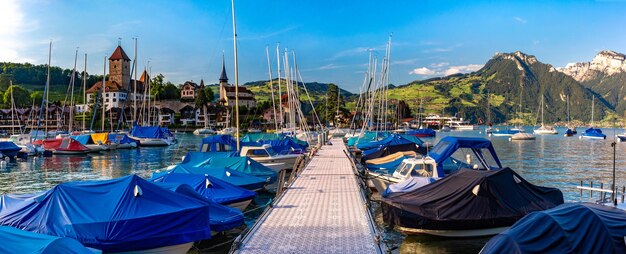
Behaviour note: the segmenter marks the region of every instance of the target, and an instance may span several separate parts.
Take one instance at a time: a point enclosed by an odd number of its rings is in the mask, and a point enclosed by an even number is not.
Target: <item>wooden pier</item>
[[[379,242],[379,234],[367,206],[367,201],[360,186],[351,161],[345,154],[346,147],[341,139],[332,139],[332,145],[324,145],[278,199],[275,200],[271,208],[263,214],[249,231],[234,243],[232,251],[238,253],[382,253],[383,251]]]

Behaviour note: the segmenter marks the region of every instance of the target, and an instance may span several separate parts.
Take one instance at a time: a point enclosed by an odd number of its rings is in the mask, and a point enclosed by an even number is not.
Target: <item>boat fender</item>
[[[207,189],[213,186],[212,185],[212,184],[208,178],[208,174],[205,174],[205,188],[207,188]]]
[[[229,171],[225,171],[226,176],[229,177],[231,176],[231,173]]]
[[[7,164],[7,162],[3,160],[1,161],[0,162],[0,168],[5,168]]]
[[[136,197],[140,197],[142,195],[142,191],[140,187],[137,184],[134,189],[134,196]]]
[[[582,139],[582,136],[579,136],[579,139]]]
[[[480,187],[480,185],[476,185],[472,190],[472,193],[476,196],[478,196],[479,191]]]

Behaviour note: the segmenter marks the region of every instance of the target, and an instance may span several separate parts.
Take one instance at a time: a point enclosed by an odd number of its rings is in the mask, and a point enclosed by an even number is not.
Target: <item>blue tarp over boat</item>
[[[620,209],[600,205],[585,203],[568,203],[548,210],[531,213],[520,220],[509,229],[493,237],[483,248],[481,253],[591,253],[626,253],[626,246],[624,240],[626,233],[626,212]]]
[[[20,253],[43,254],[88,254],[101,253],[98,251],[89,249],[85,247],[79,242],[74,239],[66,237],[61,237],[53,236],[20,230],[12,227],[0,226],[0,249],[0,253]]]
[[[119,144],[124,144],[135,143],[136,141],[132,139],[127,135],[123,133],[109,133],[108,136],[109,141],[118,143]]]
[[[77,141],[83,145],[91,144],[95,144],[94,143],[93,139],[92,139],[90,134],[85,134],[81,135],[75,135],[69,136],[72,138]]]
[[[212,135],[202,139],[202,143],[200,149],[201,152],[216,152],[231,151],[236,150],[236,140],[233,136],[229,135]]]
[[[390,134],[387,132],[366,132],[361,136],[350,137],[347,142],[348,147],[349,146],[354,146],[359,143],[364,142],[368,142],[375,141],[381,138],[387,137]]]
[[[165,127],[153,126],[141,126],[135,125],[131,131],[130,135],[137,138],[164,138],[171,137],[175,136]]]
[[[406,135],[395,134],[391,134],[382,140],[378,141],[357,144],[357,148],[362,149],[362,162],[372,159],[383,157],[394,153],[399,152],[413,151],[420,154],[425,154],[426,150],[423,146],[422,140],[414,136]]]
[[[489,152],[491,156],[490,160],[482,160],[483,162],[488,163],[492,160],[495,165],[482,165],[490,169],[503,168],[497,156],[492,144],[489,140],[483,138],[463,137],[459,137],[447,136],[442,139],[429,151],[428,156],[434,159],[437,164],[438,176],[445,176],[444,167],[444,162],[454,154],[459,148],[467,148],[471,149],[475,156],[479,158],[486,158],[487,154],[484,152]],[[485,148],[487,151],[483,151]]]
[[[188,152],[184,157],[183,161],[180,163],[185,165],[197,167],[205,165],[209,163],[209,161],[215,158],[234,157],[238,156],[236,152]]]
[[[263,165],[247,156],[240,157],[223,157],[219,158],[215,157],[207,161],[203,166],[208,167],[225,167],[239,172],[258,177],[265,179],[269,179],[269,183],[272,183],[276,181],[278,176],[276,172],[270,168]]]
[[[355,146],[361,150],[367,150],[375,148],[390,146],[398,145],[411,144],[423,145],[423,141],[418,138],[414,136],[408,135],[392,134],[379,141],[361,142]]]
[[[286,134],[268,133],[248,133],[240,140],[243,142],[255,142],[261,140],[278,140],[282,139],[282,137],[286,136]]]
[[[174,183],[187,184],[193,188],[197,193],[206,198],[223,205],[226,205],[254,198],[256,193],[229,183],[208,175],[192,174],[170,173],[150,180],[154,182]]]
[[[205,202],[209,204],[210,211],[209,218],[210,227],[212,231],[220,232],[232,229],[243,224],[244,218],[242,212],[234,208],[228,207],[217,203],[200,195],[188,185],[183,183],[156,183],[161,187],[168,189],[180,194],[197,199],[201,202]]]
[[[592,127],[587,129],[586,129],[584,133],[582,135],[583,137],[587,137],[601,139],[605,139],[606,137],[606,135],[602,133],[601,129]]]
[[[298,140],[296,137],[285,136],[280,139],[276,140],[259,140],[255,142],[242,142],[242,145],[247,146],[255,146],[270,145],[273,149],[275,151],[280,154],[288,154],[295,153],[300,154],[306,151],[308,147],[308,143],[304,141]]]
[[[5,195],[1,196],[0,224],[15,227],[33,232],[57,236],[74,238],[86,246],[109,252],[143,250],[192,242],[210,238],[209,207],[207,203],[162,188],[137,176],[133,175],[110,180],[100,181],[66,182],[42,193],[25,195]]]
[[[8,141],[4,142],[0,142],[0,154],[2,154],[5,156],[11,157],[12,158],[16,156],[18,154],[17,153],[22,149],[15,144],[15,143]]]
[[[268,183],[267,179],[254,176],[243,173],[224,167],[196,167],[180,164],[178,164],[171,169],[165,172],[155,172],[152,177],[151,180],[161,176],[168,173],[173,173],[196,174],[204,175],[206,174],[227,182],[234,185],[250,190],[257,190],[261,189]]]

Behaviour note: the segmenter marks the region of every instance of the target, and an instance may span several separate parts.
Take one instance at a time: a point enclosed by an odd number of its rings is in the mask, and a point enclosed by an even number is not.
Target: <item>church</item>
[[[233,108],[235,104],[235,86],[228,83],[228,79],[225,68],[224,59],[222,62],[222,71],[219,80],[219,94],[220,98],[219,101],[225,106]],[[252,92],[244,86],[238,86],[238,92],[239,106],[244,107],[251,108],[256,107],[257,103]]]

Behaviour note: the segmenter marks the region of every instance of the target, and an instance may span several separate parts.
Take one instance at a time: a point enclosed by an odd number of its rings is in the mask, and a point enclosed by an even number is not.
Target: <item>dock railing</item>
[[[625,200],[626,186],[622,186],[621,188],[613,188],[612,184],[606,184],[611,188],[605,188],[605,183],[595,183],[599,187],[594,187],[594,182],[591,180],[587,186],[584,181],[580,181],[580,185],[576,187],[579,191],[579,196],[583,199],[587,199],[597,203],[613,203],[614,200],[617,199],[619,203],[624,203]]]

